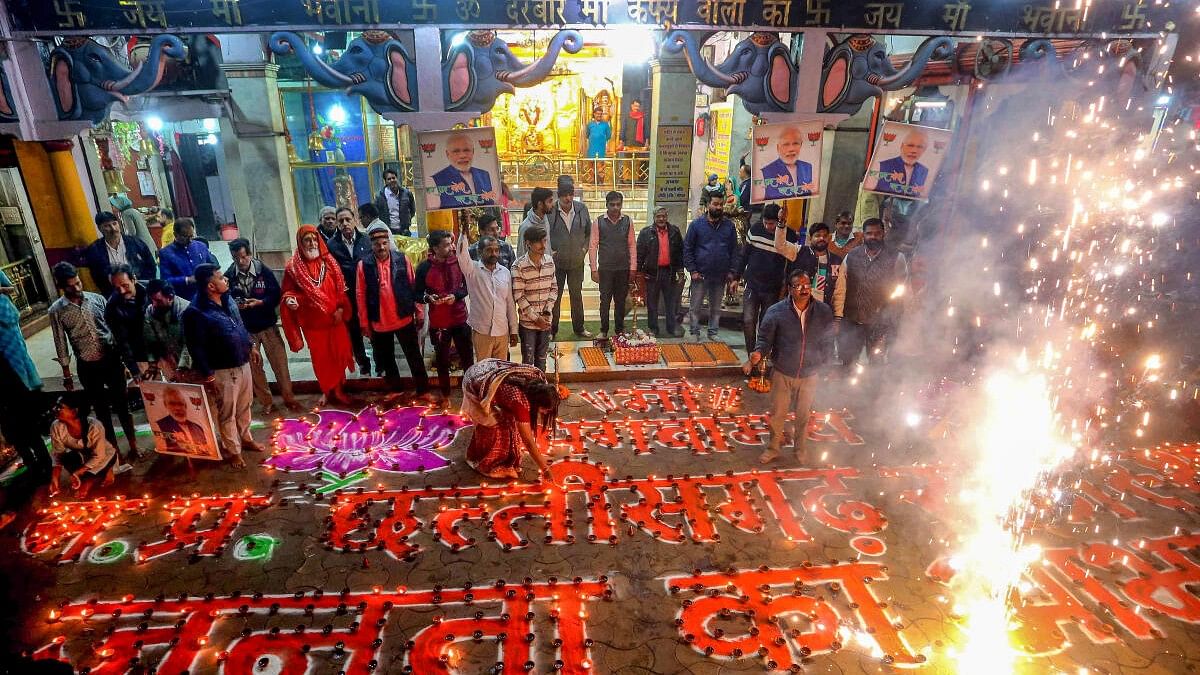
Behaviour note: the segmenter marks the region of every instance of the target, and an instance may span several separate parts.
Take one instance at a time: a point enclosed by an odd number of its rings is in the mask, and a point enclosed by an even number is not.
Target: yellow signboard
[[[722,103],[710,106],[710,140],[704,166],[705,183],[709,175],[717,174],[720,180],[727,178],[730,156],[730,151],[733,117],[732,103]]]

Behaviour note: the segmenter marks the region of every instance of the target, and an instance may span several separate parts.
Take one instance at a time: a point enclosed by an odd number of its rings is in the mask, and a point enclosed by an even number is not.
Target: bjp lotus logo
[[[885,145],[891,143],[895,140],[897,136],[895,132],[885,132],[883,135],[883,140]]]
[[[934,153],[941,154],[946,147],[946,141],[934,141],[933,145]]]
[[[420,146],[421,150],[424,152],[426,157],[428,158],[432,157],[433,152],[436,150],[436,143],[421,143]]]
[[[759,136],[754,139],[757,147],[759,151],[764,150],[769,143],[770,139],[768,136]]]
[[[478,144],[485,152],[490,154],[490,150],[494,145],[494,139],[488,138],[483,139],[479,139]]]
[[[808,132],[806,136],[808,141],[810,142],[810,146],[815,146],[822,136],[822,132],[818,131],[813,132]]]

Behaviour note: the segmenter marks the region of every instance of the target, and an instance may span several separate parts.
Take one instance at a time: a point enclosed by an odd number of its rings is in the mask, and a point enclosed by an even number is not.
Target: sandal
[[[778,451],[770,450],[765,451],[759,456],[758,461],[761,464],[768,464],[778,459],[780,455]]]

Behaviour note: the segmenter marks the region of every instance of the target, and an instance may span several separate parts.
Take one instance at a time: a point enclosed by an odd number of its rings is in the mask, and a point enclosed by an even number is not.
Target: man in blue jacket
[[[707,213],[691,222],[685,235],[683,247],[683,265],[692,278],[691,291],[690,316],[691,335],[698,341],[700,337],[700,323],[699,316],[705,297],[709,302],[708,340],[715,340],[717,336],[724,288],[734,277],[735,256],[737,251],[737,235],[733,222],[724,216],[724,199],[722,195],[712,194],[706,202]]]
[[[813,301],[811,280],[805,271],[793,270],[788,276],[788,297],[771,306],[763,318],[759,329],[755,348],[742,370],[747,374],[765,358],[771,358],[773,365],[770,395],[770,437],[768,449],[759,457],[760,463],[769,463],[779,457],[788,413],[795,412],[793,439],[797,461],[803,465],[809,460],[806,451],[807,431],[815,388],[820,371],[829,363],[833,344],[833,312],[826,303]]]
[[[125,264],[131,268],[138,279],[148,281],[156,277],[156,267],[154,254],[139,238],[122,234],[120,221],[112,212],[99,212],[95,217],[95,222],[102,236],[86,248],[84,252],[85,262],[101,295],[108,297],[112,291],[110,277],[112,268],[118,265]]]
[[[217,261],[205,243],[195,239],[195,226],[192,218],[180,218],[175,225],[175,240],[160,250],[160,277],[171,284],[177,294],[190,301],[194,299],[199,288],[194,273],[198,266],[204,264],[217,265]]]
[[[304,409],[294,396],[287,359],[287,351],[278,327],[278,308],[281,298],[280,285],[273,271],[259,259],[252,256],[249,241],[239,237],[228,244],[233,262],[224,273],[230,287],[230,294],[239,308],[244,324],[251,337],[251,350],[258,353],[261,346],[276,378],[286,407],[294,413]],[[256,365],[252,364],[253,387],[255,396],[263,410],[264,416],[275,413],[272,395],[261,360]]]
[[[253,398],[251,362],[261,361],[261,356],[251,349],[251,339],[240,314],[229,293],[229,284],[216,264],[201,264],[194,269],[195,282],[199,290],[193,303],[183,313],[183,327],[186,345],[192,360],[193,369],[209,387],[217,392],[218,422],[223,453],[235,468],[246,467],[241,455],[243,450],[262,452],[264,447],[254,441],[249,430]]]
[[[789,261],[775,249],[774,242],[776,228],[781,226],[781,207],[777,204],[768,204],[763,208],[761,218],[755,219],[752,215],[752,221],[736,265],[736,276],[747,281],[743,301],[742,325],[747,353],[751,352],[755,346],[758,326],[766,310],[779,300],[789,266]],[[782,225],[792,242],[798,238],[786,225]]]

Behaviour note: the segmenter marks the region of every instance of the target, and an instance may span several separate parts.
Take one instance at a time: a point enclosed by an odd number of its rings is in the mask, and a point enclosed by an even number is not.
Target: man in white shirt
[[[477,244],[481,261],[473,261],[470,257],[467,236],[460,234],[457,245],[456,255],[468,289],[469,312],[467,321],[471,329],[472,344],[477,361],[487,358],[509,359],[509,349],[518,344],[518,321],[512,293],[512,277],[509,269],[499,263],[500,248],[498,240],[490,236],[482,236]]]

